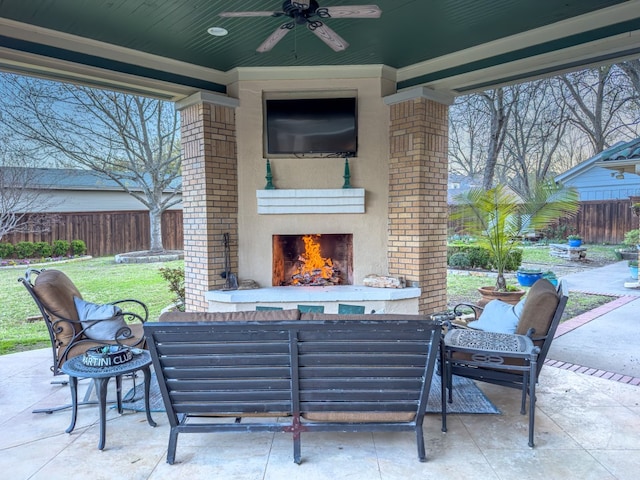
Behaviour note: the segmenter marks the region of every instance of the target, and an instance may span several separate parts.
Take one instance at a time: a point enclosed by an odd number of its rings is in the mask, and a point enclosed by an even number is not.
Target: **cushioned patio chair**
[[[452,402],[452,374],[477,380],[518,389],[522,391],[521,414],[525,415],[527,395],[531,396],[545,360],[568,299],[564,284],[561,281],[556,289],[547,279],[540,279],[531,287],[524,300],[515,329],[512,333],[504,332],[504,325],[496,319],[497,330],[491,331],[491,318],[484,318],[481,314],[480,321],[475,325],[486,326],[483,331],[498,335],[468,335],[466,345],[460,345],[460,335],[453,334],[458,327],[454,324],[449,324],[450,329],[444,337],[441,352],[445,378],[443,382],[443,408],[442,429],[446,432],[446,419],[445,390],[448,390],[448,402]],[[535,406],[535,394],[530,400],[529,418],[530,426],[530,446],[533,446],[533,414]],[[507,353],[501,349],[507,344],[517,345],[523,350]],[[534,350],[527,350],[525,343],[533,343]],[[492,340],[496,346],[495,351],[490,348]],[[528,337],[532,342],[525,341],[520,337]],[[476,307],[475,311],[483,311]],[[534,368],[530,368],[532,361]]]
[[[56,269],[28,269],[23,277],[19,278],[35,302],[43,318],[49,333],[52,349],[53,363],[50,368],[54,376],[62,375],[61,368],[65,361],[76,356],[84,354],[90,348],[105,345],[125,345],[133,347],[145,347],[142,324],[148,319],[148,310],[145,304],[137,300],[127,299],[103,305],[94,304],[84,301],[79,291],[66,274]],[[47,413],[67,407],[65,406],[39,410]]]

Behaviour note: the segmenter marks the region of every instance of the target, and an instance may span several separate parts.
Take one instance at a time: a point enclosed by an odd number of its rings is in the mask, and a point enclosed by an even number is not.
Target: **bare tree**
[[[568,120],[564,103],[557,104],[551,94],[553,87],[551,80],[540,80],[510,87],[513,91],[514,102],[512,106],[504,147],[505,155],[505,168],[511,172],[510,181],[522,194],[527,195],[531,194],[531,186],[540,183],[549,175],[551,166],[561,144],[567,128]]]
[[[488,191],[493,185],[495,172],[498,159],[503,147],[507,129],[507,125],[513,103],[513,99],[505,98],[505,89],[501,87],[496,89],[482,93],[480,97],[484,100],[490,119],[490,126],[489,139],[486,156],[483,179],[483,188]]]
[[[162,213],[180,201],[180,170],[179,121],[173,105],[167,102],[115,92],[98,90],[69,84],[56,83],[8,74],[1,75],[6,90],[2,98],[3,112],[7,125],[26,142],[38,147],[42,155],[58,157],[65,166],[88,168],[109,178],[149,209],[151,236],[150,251],[163,251],[161,223]]]
[[[52,199],[41,189],[34,189],[33,184],[43,184],[38,177],[40,172],[36,169],[25,166],[15,167],[16,161],[24,166],[30,163],[28,159],[21,157],[19,152],[8,152],[6,139],[0,148],[0,239],[11,233],[24,232],[44,232],[50,230],[52,224],[55,220],[55,216],[40,214],[53,205]]]
[[[484,102],[480,96],[475,94],[456,98],[455,103],[450,107],[449,119],[449,165],[450,171],[472,177],[480,175],[483,170],[486,156],[488,133],[489,118],[484,107]]]
[[[593,147],[593,154],[599,153],[612,144],[624,134],[630,119],[625,119],[624,110],[635,95],[629,91],[628,84],[622,77],[621,71],[613,65],[596,68],[584,70],[560,76],[562,99],[571,114],[571,122],[587,135]]]
[[[618,66],[627,76],[632,85],[636,91],[636,95],[640,96],[640,59],[635,59],[621,62]]]

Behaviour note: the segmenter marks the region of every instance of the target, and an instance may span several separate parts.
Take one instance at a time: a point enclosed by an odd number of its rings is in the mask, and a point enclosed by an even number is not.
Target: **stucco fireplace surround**
[[[293,308],[302,305],[322,305],[327,313],[336,312],[339,303],[365,306],[366,312],[427,313],[443,309],[446,304],[446,256],[447,106],[453,99],[437,97],[423,88],[397,93],[394,82],[386,79],[384,71],[336,79],[329,75],[336,70],[320,68],[289,80],[278,75],[266,80],[240,74],[224,96],[212,94],[194,96],[177,104],[181,112],[183,147],[183,195],[185,234],[185,272],[187,276],[187,310],[221,311],[252,310],[259,306]],[[357,97],[358,147],[356,156],[349,159],[351,188],[343,188],[345,158],[307,158],[289,157],[269,158],[275,189],[265,189],[265,157],[263,147],[263,102],[266,94],[287,92],[291,97],[349,95]],[[346,283],[328,286],[274,286],[273,262],[273,239],[277,236],[307,235],[348,235],[352,246],[352,265]],[[363,279],[371,274],[405,278],[409,287],[400,289],[364,287]],[[225,282],[220,276],[227,262],[239,280],[254,280],[261,288],[251,290],[224,290]],[[222,242],[223,234],[229,233],[231,249],[226,257]]]

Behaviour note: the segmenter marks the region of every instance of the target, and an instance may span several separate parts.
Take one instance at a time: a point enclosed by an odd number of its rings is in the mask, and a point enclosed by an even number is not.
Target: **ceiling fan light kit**
[[[316,0],[302,1],[284,0],[281,11],[257,11],[235,12],[223,12],[218,15],[222,17],[258,17],[262,16],[283,17],[290,17],[288,21],[280,26],[257,48],[257,52],[266,52],[270,50],[291,30],[297,25],[304,25],[326,44],[336,52],[344,50],[350,45],[332,29],[319,19],[340,18],[379,18],[382,12],[377,5],[361,5],[320,7]]]

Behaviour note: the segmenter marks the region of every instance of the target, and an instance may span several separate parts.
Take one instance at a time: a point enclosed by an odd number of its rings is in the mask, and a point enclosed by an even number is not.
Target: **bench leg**
[[[301,444],[300,433],[294,433],[293,441],[294,455],[294,462],[299,465],[301,462]]]
[[[426,456],[424,438],[423,430],[422,425],[416,425],[416,435],[418,455],[420,462],[427,462]]]
[[[177,428],[172,427],[170,431],[169,442],[167,452],[167,463],[172,465],[175,461],[176,448],[177,446],[178,432]]]

